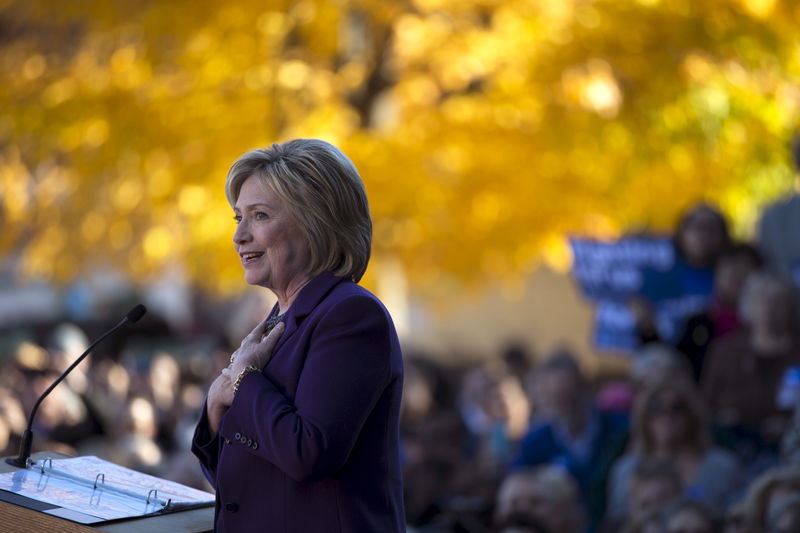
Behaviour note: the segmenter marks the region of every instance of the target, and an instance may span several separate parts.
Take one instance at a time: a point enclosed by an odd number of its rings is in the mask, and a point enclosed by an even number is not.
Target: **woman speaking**
[[[323,141],[300,139],[247,153],[234,163],[228,174],[225,191],[237,223],[233,240],[248,282],[273,291],[278,301],[267,317],[244,339],[210,389],[191,447],[216,492],[215,531],[223,532],[323,533],[328,532],[400,532],[405,530],[399,452],[399,415],[403,374],[401,352],[391,317],[376,297],[356,284],[364,273],[370,255],[372,226],[363,182],[351,161],[337,148]]]

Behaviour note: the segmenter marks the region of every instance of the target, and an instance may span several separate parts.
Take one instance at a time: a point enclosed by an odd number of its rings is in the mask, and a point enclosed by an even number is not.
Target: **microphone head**
[[[141,318],[147,311],[145,305],[139,304],[133,308],[126,314],[126,318],[129,322],[134,323],[141,319]]]

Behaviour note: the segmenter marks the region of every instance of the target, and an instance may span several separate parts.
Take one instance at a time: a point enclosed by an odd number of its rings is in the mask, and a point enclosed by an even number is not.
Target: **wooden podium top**
[[[81,524],[0,500],[0,523],[4,532],[13,533],[51,532],[56,531],[68,533],[95,533],[99,531],[109,533],[137,533],[143,531],[150,531],[184,533],[210,533],[213,529],[214,507],[209,507],[175,512],[162,515],[135,518],[91,525]],[[38,460],[50,457],[54,458],[65,458],[65,455],[53,452],[41,452],[32,454],[32,458]],[[11,472],[17,470],[14,466],[8,465],[3,458],[0,462],[0,473]]]

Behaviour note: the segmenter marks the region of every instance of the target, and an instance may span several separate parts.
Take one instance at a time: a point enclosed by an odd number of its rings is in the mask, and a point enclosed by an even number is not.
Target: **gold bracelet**
[[[234,394],[236,394],[241,383],[244,377],[251,372],[257,372],[260,370],[256,366],[250,365],[241,370],[232,386]]]

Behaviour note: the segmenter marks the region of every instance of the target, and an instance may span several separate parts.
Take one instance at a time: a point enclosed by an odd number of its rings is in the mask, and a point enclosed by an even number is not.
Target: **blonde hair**
[[[282,144],[273,144],[270,148],[253,150],[242,155],[231,167],[228,173],[225,188],[226,196],[231,206],[235,205],[244,182],[252,176],[276,193],[286,205],[290,213],[299,224],[306,238],[310,254],[309,275],[313,276],[331,270],[337,275],[359,281],[365,272],[371,252],[372,223],[364,184],[356,168],[343,152],[331,144],[318,139],[295,139]]]

